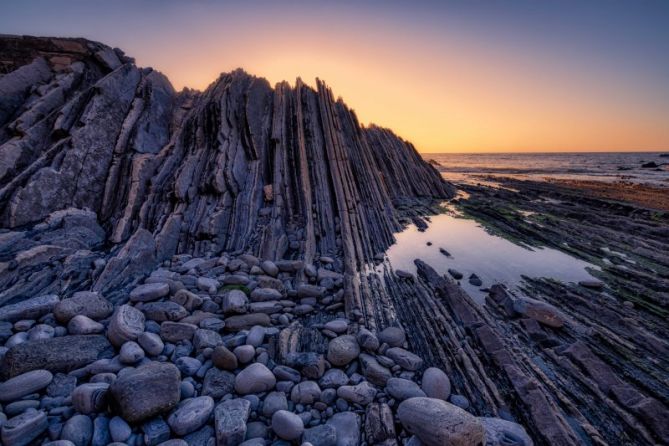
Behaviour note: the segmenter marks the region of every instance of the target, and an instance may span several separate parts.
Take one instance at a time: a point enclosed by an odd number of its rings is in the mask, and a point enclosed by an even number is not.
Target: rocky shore
[[[120,50],[87,40],[0,36],[0,439],[3,445],[281,445],[344,446],[648,444],[669,443],[667,377],[667,214],[590,197],[545,183],[510,183],[501,188],[461,184],[470,196],[465,201],[410,144],[384,128],[360,126],[354,113],[319,80],[315,90],[300,81],[275,85],[239,70],[223,75],[205,91],[174,91],[162,73],[139,67]],[[477,304],[457,283],[470,277],[439,275],[430,265],[416,258],[417,274],[393,269],[384,252],[409,222],[424,229],[446,199],[492,231],[529,246],[549,245],[600,265],[597,282],[567,285],[546,280],[527,280],[523,292],[492,285],[485,305]]]
[[[126,302],[113,307],[99,292],[80,291],[67,298],[51,295],[35,297],[0,308],[4,381],[0,385],[2,442],[9,446],[34,444],[67,445],[226,445],[305,444],[320,445],[397,444],[458,445],[497,444],[504,435],[517,436],[521,444],[532,444],[521,426],[498,418],[481,418],[468,413],[466,398],[452,394],[449,377],[440,369],[426,366],[422,358],[408,351],[404,329],[392,326],[375,333],[344,314],[344,275],[336,271],[330,258],[319,258],[308,268],[300,261],[263,261],[249,254],[227,255],[208,259],[178,254],[130,291]]]

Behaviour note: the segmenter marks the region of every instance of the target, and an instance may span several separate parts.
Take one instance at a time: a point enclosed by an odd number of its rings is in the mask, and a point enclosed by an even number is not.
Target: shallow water
[[[482,287],[488,287],[495,283],[503,283],[512,288],[518,287],[522,280],[522,275],[530,277],[547,277],[567,283],[595,279],[587,272],[586,267],[600,269],[596,266],[551,248],[528,248],[520,246],[504,238],[490,234],[475,221],[446,214],[431,216],[431,222],[426,232],[420,232],[413,224],[396,236],[397,242],[390,247],[386,253],[394,270],[401,269],[416,273],[414,259],[421,259],[442,274],[448,274],[448,269],[453,268],[465,275],[460,284],[477,302],[484,304],[486,293],[468,282],[469,275],[475,272],[483,282]],[[447,257],[441,253],[439,248],[443,248],[449,252],[452,257]],[[427,246],[428,241],[432,242],[432,246]]]

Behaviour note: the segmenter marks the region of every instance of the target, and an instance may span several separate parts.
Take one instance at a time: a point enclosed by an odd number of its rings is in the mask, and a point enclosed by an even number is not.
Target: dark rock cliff
[[[361,126],[354,113],[319,80],[316,90],[297,80],[294,87],[284,82],[272,88],[267,81],[238,70],[220,76],[204,93],[188,90],[176,93],[166,77],[151,68],[140,68],[120,51],[88,40],[1,36],[0,41],[0,174],[0,282],[0,305],[35,293],[62,292],[88,286],[111,293],[146,273],[157,263],[179,253],[204,256],[242,250],[269,259],[299,259],[308,264],[318,255],[334,256],[346,274],[349,307],[359,307],[358,286],[351,282],[362,264],[391,244],[403,210],[419,208],[433,199],[450,197],[452,190],[433,167],[423,161],[413,146],[383,128]],[[97,265],[98,271],[84,271],[83,265]]]

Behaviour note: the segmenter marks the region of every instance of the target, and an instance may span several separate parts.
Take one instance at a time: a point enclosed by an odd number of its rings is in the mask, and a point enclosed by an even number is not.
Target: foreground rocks
[[[220,258],[195,258],[179,255],[151,273],[126,302],[109,309],[102,293],[84,295],[33,306],[28,315],[41,314],[39,322],[20,319],[9,327],[11,346],[4,350],[2,369],[9,379],[0,384],[0,399],[6,420],[1,429],[3,445],[26,445],[37,438],[84,445],[116,443],[157,445],[165,442],[201,444],[238,445],[242,443],[264,445],[280,441],[318,445],[400,444],[413,435],[425,444],[469,444],[482,438],[483,425],[479,418],[445,401],[450,399],[451,384],[444,370],[424,367],[424,360],[408,350],[406,333],[395,325],[377,333],[346,317],[340,307],[332,307],[332,303],[341,302],[344,283],[328,283],[338,274],[331,261],[318,265],[331,271],[302,280],[301,269],[281,270],[270,276],[275,270],[251,255],[226,255]],[[78,335],[77,318],[86,318],[102,327],[99,335]],[[231,275],[246,282],[244,291],[208,286],[214,282],[225,283]],[[497,438],[512,427],[490,420],[485,425]],[[255,314],[254,300],[276,304],[276,311]],[[301,283],[320,294],[286,292]],[[18,338],[24,329],[35,330],[40,339]],[[227,306],[228,296],[242,293],[246,300],[235,297],[239,305]],[[276,285],[275,292],[262,291],[261,283]],[[81,305],[82,296],[90,300],[92,306]],[[166,319],[163,306],[176,316]],[[168,288],[144,285],[164,284]]]

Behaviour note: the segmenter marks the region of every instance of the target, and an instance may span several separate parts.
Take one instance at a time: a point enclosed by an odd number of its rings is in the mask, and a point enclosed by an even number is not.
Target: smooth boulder
[[[460,408],[452,404],[438,399],[422,397],[408,399],[400,403],[397,412],[400,421],[407,431],[417,436],[425,446],[464,446],[479,445],[484,443],[484,429],[479,419]]]
[[[170,363],[151,362],[120,375],[111,386],[111,393],[124,419],[132,423],[142,421],[170,410],[179,403],[180,395],[180,373],[176,366]]]

